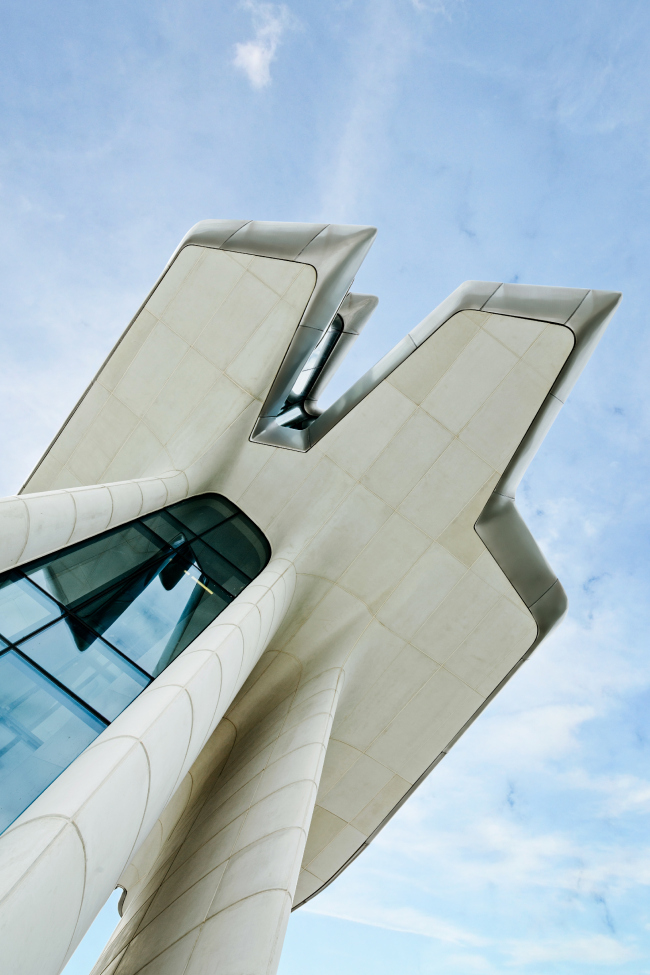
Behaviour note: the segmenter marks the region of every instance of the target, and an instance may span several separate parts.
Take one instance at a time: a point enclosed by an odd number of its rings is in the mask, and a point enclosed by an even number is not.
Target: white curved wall
[[[87,487],[70,488],[0,499],[0,572],[26,563],[184,499],[189,495],[188,480],[183,472],[171,471],[159,476]]]

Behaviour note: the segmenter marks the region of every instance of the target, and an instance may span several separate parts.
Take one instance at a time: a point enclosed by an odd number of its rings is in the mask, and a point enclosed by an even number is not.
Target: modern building
[[[5,975],[57,975],[116,886],[122,887],[121,922],[94,971],[96,975],[265,975],[276,970],[289,913],[323,890],[361,853],[565,613],[566,595],[515,508],[516,486],[618,304],[618,293],[469,281],[462,285],[324,412],[318,398],[376,306],[376,298],[349,291],[376,232],[368,227],[205,220],[189,231],[145,302],[18,495],[0,501],[0,954]]]

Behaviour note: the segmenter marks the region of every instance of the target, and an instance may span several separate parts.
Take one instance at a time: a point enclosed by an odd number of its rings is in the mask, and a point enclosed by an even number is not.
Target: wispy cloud
[[[323,155],[323,195],[321,211],[326,219],[355,220],[361,203],[371,185],[376,185],[382,171],[382,162],[388,156],[387,125],[398,96],[400,79],[410,63],[413,45],[413,37],[403,13],[392,0],[377,0],[365,7],[363,14],[363,33],[350,43],[347,55],[346,77],[337,100],[339,107],[327,135],[328,152]]]
[[[526,941],[514,942],[506,948],[506,953],[510,956],[512,964],[517,966],[528,965],[546,961],[559,962],[575,961],[582,964],[599,965],[616,965],[639,958],[638,951],[613,938],[602,935],[589,935],[591,936],[572,939],[544,941]]]
[[[439,13],[450,17],[453,8],[464,2],[464,0],[411,0],[412,6],[418,11],[428,11],[434,13]]]
[[[253,40],[236,44],[233,64],[245,73],[253,88],[261,89],[269,85],[271,81],[270,67],[283,36],[287,30],[295,27],[295,19],[285,4],[275,4],[246,0],[243,6],[251,12],[255,34]]]
[[[574,617],[534,658],[403,809],[351,870],[310,906],[313,912],[429,939],[440,971],[492,975],[501,970],[550,971],[561,964],[567,971],[612,970],[639,963],[644,949],[626,921],[631,903],[644,904],[650,884],[650,850],[638,816],[648,813],[650,786],[642,770],[618,753],[614,772],[588,766],[586,746],[592,747],[629,695],[644,686],[635,654],[628,649],[630,635],[611,610],[613,579],[609,579],[599,607],[586,622]],[[515,926],[503,921],[514,903],[521,907],[521,923]]]
[[[459,948],[480,949],[494,947],[493,939],[482,937],[439,918],[413,908],[383,906],[356,898],[336,905],[311,901],[305,912],[406,934],[416,935]],[[577,962],[599,965],[618,965],[640,957],[637,948],[607,935],[591,933],[587,936],[547,939],[510,939],[501,942],[499,946],[506,964],[519,967],[545,962]],[[455,968],[457,962],[464,972],[485,975],[498,971],[484,954],[464,953],[447,957],[446,962]]]
[[[414,934],[433,939],[445,943],[478,947],[488,944],[487,940],[446,921],[410,907],[387,907],[358,900],[336,906],[326,901],[314,900],[305,908],[306,912],[328,916],[370,926],[403,933]]]
[[[602,805],[600,811],[600,815],[608,817],[615,817],[631,812],[636,812],[646,816],[650,809],[650,781],[633,775],[592,775],[587,770],[578,768],[564,778],[568,786],[578,789],[585,789],[602,795]]]

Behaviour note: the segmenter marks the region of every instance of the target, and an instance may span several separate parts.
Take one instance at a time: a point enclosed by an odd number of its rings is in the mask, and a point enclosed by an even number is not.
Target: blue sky
[[[325,894],[291,917],[280,975],[407,971],[440,975],[650,973],[650,663],[648,659],[648,380],[650,357],[644,302],[650,252],[650,5],[636,0],[438,0],[306,0],[284,4],[215,0],[58,2],[4,0],[0,36],[0,142],[2,425],[1,492],[15,493],[148,290],[182,235],[196,220],[213,217],[369,223],[380,232],[354,287],[379,295],[380,305],[339,381],[339,388],[368,367],[465,278],[622,290],[625,301],[519,490],[520,507],[570,595],[570,618],[515,678],[367,852]],[[115,919],[111,903],[65,974],[87,975]]]

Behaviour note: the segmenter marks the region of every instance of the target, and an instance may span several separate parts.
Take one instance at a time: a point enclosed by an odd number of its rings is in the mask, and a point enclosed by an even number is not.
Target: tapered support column
[[[188,836],[160,875],[134,900],[93,974],[132,975],[145,969],[160,975],[210,975],[271,975],[276,971],[309,828],[331,726],[343,678],[341,669],[335,667],[305,678],[288,696],[237,742],[218,781],[206,791],[205,801]]]
[[[184,472],[170,471],[159,476],[7,497],[0,499],[0,572],[42,557],[188,497],[190,492],[188,479]]]

